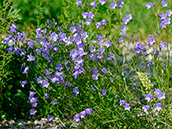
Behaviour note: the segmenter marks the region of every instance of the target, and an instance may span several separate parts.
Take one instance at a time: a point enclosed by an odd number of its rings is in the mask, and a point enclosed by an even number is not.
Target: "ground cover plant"
[[[115,1],[111,0],[104,0],[90,1],[86,0],[78,1],[64,1],[63,4],[67,8],[63,10],[65,12],[60,17],[63,23],[60,23],[54,19],[47,19],[45,24],[41,23],[39,16],[37,22],[38,25],[33,35],[29,37],[24,31],[19,29],[15,23],[10,24],[8,34],[2,38],[1,45],[3,49],[1,58],[2,62],[1,78],[1,88],[8,86],[8,79],[11,70],[18,75],[15,81],[17,91],[14,96],[19,96],[19,102],[23,102],[27,109],[29,108],[28,112],[33,119],[38,115],[47,118],[50,123],[56,117],[62,126],[66,128],[72,128],[77,124],[78,128],[172,128],[171,96],[172,92],[171,85],[172,74],[171,65],[171,20],[172,12],[170,8],[170,1],[159,0],[150,2],[144,2],[139,5],[147,14],[147,20],[143,19],[143,23],[139,24],[138,20],[141,13],[137,12],[137,16],[134,8],[135,4],[134,0],[119,0]],[[144,31],[148,36],[142,35],[142,25],[149,27]],[[0,94],[7,98],[1,91]],[[42,128],[46,124],[40,124]],[[152,20],[149,25],[149,18]],[[11,63],[11,65],[6,65],[6,63]]]

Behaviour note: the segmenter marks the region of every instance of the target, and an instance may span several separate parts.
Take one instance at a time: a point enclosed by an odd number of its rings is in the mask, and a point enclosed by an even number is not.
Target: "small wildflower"
[[[167,9],[169,10],[166,10],[166,14],[170,17],[172,14],[172,13],[171,9]]]
[[[86,113],[90,115],[92,115],[93,109],[92,108],[88,108],[84,110],[86,111]]]
[[[15,47],[11,46],[5,50],[9,51],[7,52],[11,54],[13,52],[14,48]]]
[[[149,9],[153,7],[153,3],[147,2],[147,6],[146,4],[147,9]]]
[[[161,41],[160,45],[159,43],[161,49],[167,47],[167,43],[162,41]]]
[[[92,21],[92,19],[86,19],[85,22],[87,25],[90,25]]]
[[[102,71],[105,75],[107,71],[105,67],[100,70]]]
[[[24,74],[28,73],[29,69],[28,65],[24,70]]]
[[[26,79],[25,81],[21,81],[22,87],[24,87],[27,83]]]
[[[36,111],[37,112],[34,108],[30,110],[30,115],[35,115]]]
[[[161,3],[162,7],[167,7],[168,2],[164,1],[166,0],[161,0],[163,1]]]
[[[94,2],[92,2],[91,1],[90,6],[95,7],[97,7],[96,3],[97,4],[94,0]]]
[[[94,87],[92,86],[94,85],[91,85],[91,89],[95,92],[96,91]]]
[[[149,105],[145,105],[141,108],[145,111],[143,112],[147,112],[150,108],[150,106]]]
[[[76,5],[77,3],[77,7],[78,6],[82,5],[82,1],[79,1],[77,0]]]
[[[101,22],[96,22],[95,24],[98,29],[102,24]]]
[[[149,35],[149,36],[148,40],[147,45],[151,46],[149,47],[153,46],[153,44],[155,41],[155,37],[153,35]]]
[[[145,94],[146,98],[145,96],[145,100],[147,100],[149,102],[153,97],[153,95],[151,94]]]
[[[119,39],[118,37],[119,43],[123,43],[124,40],[123,37],[119,37]]]
[[[101,23],[103,25],[108,25],[106,23],[106,19],[103,19]]]
[[[154,53],[154,55],[159,55],[159,51],[158,53],[157,49]]]
[[[126,102],[125,100],[120,100],[120,106],[124,105]]]
[[[154,108],[155,112],[156,110],[160,111],[162,107],[162,104],[161,103],[157,103],[157,105],[156,103]]]
[[[49,122],[53,120],[55,118],[53,116],[48,114],[47,118]]]
[[[78,87],[74,87],[76,88],[73,88],[73,93],[77,96],[79,94],[79,90]]]
[[[107,48],[111,46],[112,46],[112,42],[108,41],[104,41],[107,43],[103,46],[106,46]]]
[[[110,2],[110,8],[115,9],[116,7],[118,5],[114,3],[116,2],[112,2],[111,4]]]
[[[50,96],[49,97],[48,93],[45,93],[45,99],[48,99]]]
[[[102,89],[101,93],[103,94],[101,95],[107,95],[107,89]]]
[[[130,111],[131,106],[129,105],[131,104],[125,103],[126,104],[122,107],[126,108],[124,109]]]
[[[146,51],[146,49],[143,45],[138,42],[137,43],[136,48],[134,50],[138,53],[140,53],[140,49],[142,51]]]
[[[95,16],[93,12],[91,11],[90,11],[87,16],[89,16],[87,17],[93,19],[94,15]]]
[[[27,61],[34,61],[35,59],[35,57],[30,54],[31,55],[27,55],[28,58]]]
[[[159,89],[155,88],[154,95],[155,93],[160,100],[165,99],[165,93],[164,93]]]
[[[120,1],[117,1],[117,7],[122,7],[124,3],[122,0],[118,0]]]
[[[130,14],[126,14],[126,16],[127,17],[123,18],[122,22],[125,24],[127,24],[131,19],[132,21],[132,15]]]
[[[81,117],[81,119],[85,118],[86,114],[86,111],[85,110],[79,113],[79,114]]]
[[[148,63],[147,66],[149,66],[149,67],[153,65],[154,63],[152,61]]]
[[[106,0],[100,0],[98,1],[102,4],[100,5],[103,5],[108,1]]]
[[[17,28],[16,24],[12,23],[12,25],[10,27],[10,32],[12,33],[17,32],[17,30],[16,32]]]
[[[80,118],[80,114],[76,114],[73,118],[74,121],[75,119],[77,123],[78,122]]]

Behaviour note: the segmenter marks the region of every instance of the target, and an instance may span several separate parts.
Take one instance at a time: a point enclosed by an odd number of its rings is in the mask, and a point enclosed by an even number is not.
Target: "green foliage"
[[[0,11],[1,9],[0,16],[0,34],[6,33],[6,31],[10,28],[8,27],[12,24],[11,23],[18,21],[16,20],[21,20],[21,16],[19,14],[20,9],[18,9],[14,8],[11,0],[2,0],[0,3]],[[0,38],[2,38],[1,36]]]

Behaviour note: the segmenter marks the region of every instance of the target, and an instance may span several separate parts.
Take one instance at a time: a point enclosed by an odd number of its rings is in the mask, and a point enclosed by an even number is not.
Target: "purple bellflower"
[[[167,7],[168,2],[164,1],[166,0],[161,0],[163,1],[161,3],[162,7]]]
[[[157,105],[156,103],[154,108],[155,112],[156,110],[160,111],[162,107],[162,104],[161,103],[157,103]]]
[[[30,110],[30,115],[35,115],[36,111],[37,112],[34,108]]]
[[[147,100],[149,102],[153,97],[153,95],[151,94],[145,94],[146,98],[145,96],[145,100]]]
[[[111,9],[115,9],[117,5],[117,4],[114,3],[116,2],[112,2],[111,4],[110,2],[110,7]]]
[[[146,6],[148,10],[149,9],[153,7],[153,3],[149,2],[148,1]]]
[[[94,2],[92,2],[91,1],[90,6],[95,7],[97,7],[96,3],[97,4],[94,0]]]
[[[160,45],[159,43],[161,49],[167,47],[167,43],[162,41],[161,41]]]

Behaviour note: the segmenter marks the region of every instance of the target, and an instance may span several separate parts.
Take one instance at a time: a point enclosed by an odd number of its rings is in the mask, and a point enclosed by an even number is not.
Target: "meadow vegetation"
[[[1,120],[6,119],[12,119],[19,120],[29,117],[33,118],[37,116],[47,118],[50,123],[56,116],[61,125],[66,128],[73,128],[73,125],[78,124],[78,128],[161,128],[172,128],[172,97],[172,75],[171,64],[172,60],[171,45],[172,41],[171,34],[172,1],[168,0],[163,0],[151,1],[141,0],[137,1],[133,0],[59,0],[55,1],[51,0],[48,2],[45,0],[38,1],[34,0],[26,0],[22,1],[16,0],[2,0],[0,7],[1,8],[0,21],[0,112]]]

